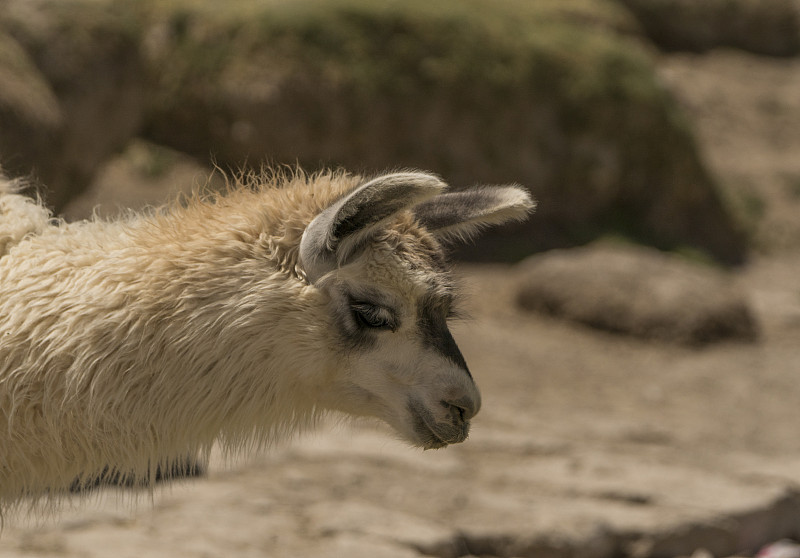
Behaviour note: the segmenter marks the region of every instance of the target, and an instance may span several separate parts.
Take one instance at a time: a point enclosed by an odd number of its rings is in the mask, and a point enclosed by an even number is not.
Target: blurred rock
[[[310,170],[333,165],[364,173],[414,166],[439,173],[456,188],[476,183],[518,182],[528,186],[539,200],[539,213],[525,224],[492,232],[458,255],[468,258],[514,261],[540,249],[580,245],[611,231],[666,250],[688,245],[728,264],[744,260],[748,239],[702,162],[688,122],[654,70],[652,54],[637,35],[636,20],[619,4],[586,0],[468,1],[368,3],[357,0],[281,3],[234,0],[221,12],[215,3],[189,0],[130,2],[126,0],[10,0],[0,16],[0,27],[23,49],[57,101],[61,121],[51,131],[24,124],[3,133],[0,156],[12,175],[34,171],[50,191],[46,199],[58,212],[90,182],[97,168],[136,136],[227,168],[297,163]]]
[[[479,556],[508,556],[562,558],[608,558],[618,555],[618,536],[602,527],[587,529],[584,525],[567,530],[563,529],[545,535],[515,534],[486,534],[464,533],[464,540],[470,551]]]
[[[721,271],[649,249],[629,246],[596,245],[591,247],[553,252],[531,257],[521,264],[521,276],[517,301],[522,308],[554,316],[602,330],[636,337],[697,346],[725,340],[752,341],[758,337],[758,326],[749,305],[742,292],[733,285],[730,277]]]
[[[669,50],[682,50],[702,52],[719,47],[735,47],[759,54],[778,56],[791,56],[800,53],[800,2],[792,0],[619,0],[635,14],[651,39],[662,48]]]
[[[757,252],[780,250],[797,252],[800,246],[800,156],[800,61],[800,56],[793,58],[769,58],[731,49],[719,49],[703,55],[685,54],[664,56],[659,63],[660,74],[679,98],[696,127],[705,160],[723,186],[729,203],[747,224],[750,231],[750,246]]]
[[[58,100],[44,76],[40,73],[26,52],[19,43],[0,29],[0,168],[4,173],[12,175],[28,174],[31,168],[26,165],[35,160],[45,160],[47,153],[47,138],[55,134],[62,124],[62,115]]]
[[[0,113],[3,119],[0,128],[0,162],[8,175],[32,175],[46,187],[45,200],[59,213],[68,201],[87,188],[99,165],[123,147],[134,135],[142,120],[146,79],[139,51],[139,34],[125,2],[116,2],[111,10],[106,2],[55,2],[44,0],[7,0],[0,15],[0,34],[7,34],[0,49],[0,65],[28,69],[5,78],[0,70],[0,90],[19,89],[30,94],[18,97],[12,109]],[[18,110],[24,103],[28,110]],[[12,49],[5,50],[11,40]]]
[[[464,555],[464,548],[458,544],[459,538],[453,529],[442,526],[405,513],[358,502],[342,501],[338,502],[323,502],[313,505],[308,511],[309,518],[314,527],[326,536],[339,536],[343,534],[368,535],[373,538],[400,545],[409,548],[422,550],[425,555],[438,556],[445,558],[456,558]]]
[[[502,2],[489,5],[478,1],[434,3],[415,1],[387,5],[341,0],[322,5],[233,3],[224,20],[216,12],[188,6],[170,10],[153,3],[147,53],[159,81],[144,134],[151,140],[189,153],[201,160],[212,154],[221,165],[234,167],[263,160],[300,164],[308,168],[330,165],[371,172],[387,168],[414,167],[434,170],[456,187],[479,182],[520,182],[530,187],[540,201],[537,216],[523,225],[492,232],[458,254],[471,259],[518,260],[536,250],[581,244],[611,230],[666,249],[688,244],[730,264],[743,260],[747,239],[722,202],[714,182],[703,166],[687,123],[654,72],[649,53],[631,33],[625,12],[606,2]]]
[[[221,175],[202,165],[187,155],[162,146],[135,139],[119,155],[115,155],[99,167],[94,180],[84,193],[72,199],[63,210],[63,217],[71,221],[89,218],[94,214],[103,217],[113,217],[128,209],[141,209],[148,206],[159,206],[183,195],[187,196],[197,191],[218,190],[223,189],[225,181]]]
[[[39,72],[26,52],[18,42],[8,35],[0,33],[0,109],[2,116],[2,129],[4,133],[0,138],[5,141],[8,128],[16,121],[33,127],[54,128],[58,126],[62,117],[57,99],[43,75]],[[11,146],[3,144],[1,148],[5,151]]]

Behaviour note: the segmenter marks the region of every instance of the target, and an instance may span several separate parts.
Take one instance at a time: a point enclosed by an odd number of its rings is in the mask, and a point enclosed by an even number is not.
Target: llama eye
[[[393,331],[397,328],[392,313],[388,310],[382,307],[366,303],[351,303],[351,309],[356,323],[363,328],[378,329],[389,329]]]

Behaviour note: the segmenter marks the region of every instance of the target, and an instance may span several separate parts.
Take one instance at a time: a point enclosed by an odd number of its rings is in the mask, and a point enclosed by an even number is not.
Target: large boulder
[[[79,194],[89,185],[99,165],[126,145],[139,129],[142,121],[147,80],[140,52],[141,31],[127,2],[99,2],[47,0],[6,0],[0,13],[0,138],[0,164],[9,175],[32,175],[46,187],[45,199],[59,213],[68,201]],[[3,99],[4,93],[18,89],[20,93],[12,97],[13,106]],[[1,70],[4,66],[18,69],[14,74]]]
[[[88,183],[101,164],[139,133],[144,139],[226,167],[297,163],[309,169],[335,165],[366,173],[412,166],[437,172],[456,187],[479,182],[517,182],[529,186],[539,200],[539,213],[527,223],[488,234],[462,257],[515,260],[541,249],[581,244],[611,232],[664,248],[692,247],[730,264],[744,260],[747,236],[725,204],[699,156],[690,127],[672,97],[655,74],[652,57],[632,17],[621,5],[598,0],[460,0],[385,2],[299,0],[292,2],[230,0],[222,11],[217,3],[185,0],[8,0],[0,16],[0,29],[19,44],[57,102],[60,119],[49,128],[17,126],[0,131],[0,156],[13,174],[34,171],[50,189],[46,199],[58,211]]]
[[[52,136],[62,125],[62,113],[57,99],[45,77],[40,73],[24,48],[14,39],[0,30],[0,170],[11,175],[28,174],[31,169],[25,166],[29,161],[44,160],[47,154],[47,137]]]
[[[13,119],[45,128],[56,128],[62,117],[58,101],[44,76],[40,73],[23,47],[8,34],[0,33],[0,109],[2,116],[3,129],[5,129]]]
[[[134,140],[123,151],[100,166],[92,183],[84,194],[74,199],[64,208],[63,217],[70,221],[91,218],[93,214],[102,217],[113,217],[128,209],[139,210],[190,196],[196,191],[223,190],[226,186],[224,177],[186,154],[139,140]]]
[[[389,3],[346,0],[322,3],[302,1],[287,3],[238,1],[227,4],[224,18],[204,4],[151,2],[148,59],[159,79],[145,130],[148,139],[232,167],[264,160],[316,167],[330,165],[371,172],[386,168],[415,167],[433,170],[458,187],[476,182],[520,182],[530,187],[540,202],[537,216],[525,224],[485,236],[475,247],[460,253],[471,258],[518,259],[539,249],[580,244],[612,231],[664,248],[692,246],[726,262],[738,263],[744,258],[746,236],[729,213],[699,155],[690,129],[674,100],[654,73],[652,56],[635,33],[635,24],[625,11],[611,3],[578,1],[496,2],[452,0]]]
[[[758,337],[758,325],[746,298],[726,273],[704,265],[642,247],[607,245],[603,244],[584,248],[550,252],[532,257],[521,263],[517,302],[523,308],[602,330],[642,338],[698,346],[725,340],[752,341]]]

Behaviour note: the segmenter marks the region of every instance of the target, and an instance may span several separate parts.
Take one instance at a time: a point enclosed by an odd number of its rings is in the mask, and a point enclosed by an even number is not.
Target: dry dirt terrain
[[[800,163],[800,65],[731,53],[715,53],[702,57],[674,56],[663,60],[664,80],[676,89],[699,126],[700,138],[712,167],[744,199],[758,199],[757,235],[765,248],[732,278],[747,294],[761,329],[757,342],[717,344],[701,349],[630,339],[524,312],[514,302],[520,267],[460,266],[470,319],[453,327],[455,335],[485,396],[468,442],[445,450],[421,452],[394,441],[381,426],[338,423],[263,455],[230,464],[215,458],[206,477],[143,494],[133,506],[129,493],[110,488],[42,523],[8,518],[0,539],[0,557],[107,557],[299,557],[386,558],[492,556],[601,558],[753,555],[764,543],[800,534],[800,281],[798,218]]]
[[[738,279],[750,294],[762,325],[762,338],[756,344],[722,345],[700,350],[658,345],[594,332],[523,313],[513,305],[515,274],[512,268],[474,267],[461,269],[473,319],[454,330],[484,394],[484,406],[467,443],[441,451],[421,452],[392,441],[385,431],[362,425],[338,425],[252,460],[226,467],[214,462],[207,478],[156,491],[152,503],[145,494],[132,511],[129,498],[111,489],[42,526],[7,523],[0,546],[0,556],[333,556],[340,557],[484,556],[681,556],[703,547],[720,556],[754,551],[761,543],[797,533],[800,526],[800,441],[796,426],[800,420],[800,345],[800,301],[796,281],[800,260],[761,260]]]

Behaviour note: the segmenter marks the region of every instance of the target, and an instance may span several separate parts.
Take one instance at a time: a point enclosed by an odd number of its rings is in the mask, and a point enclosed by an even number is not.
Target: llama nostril
[[[449,409],[453,417],[460,422],[466,422],[474,416],[474,405],[471,400],[465,398],[452,401],[441,400],[442,405]]]

